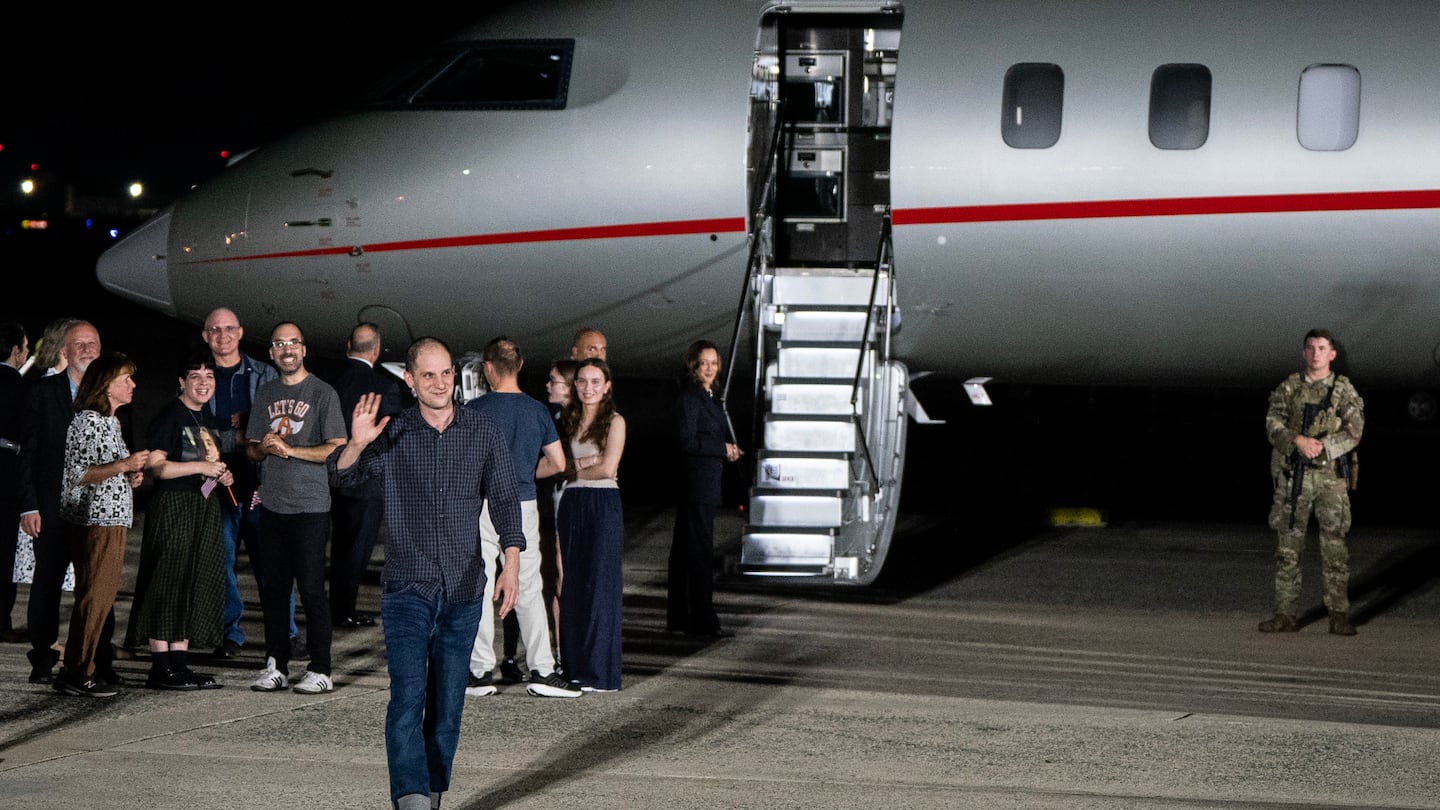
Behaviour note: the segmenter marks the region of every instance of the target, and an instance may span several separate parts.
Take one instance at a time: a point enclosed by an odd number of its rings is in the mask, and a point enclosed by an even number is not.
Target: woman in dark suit
[[[675,435],[684,470],[668,565],[667,632],[721,638],[732,634],[722,628],[713,606],[713,525],[717,505],[721,504],[723,464],[741,457],[739,446],[727,441],[727,419],[715,396],[715,384],[721,367],[718,348],[709,340],[699,340],[690,345],[686,357],[688,377],[676,405]]]

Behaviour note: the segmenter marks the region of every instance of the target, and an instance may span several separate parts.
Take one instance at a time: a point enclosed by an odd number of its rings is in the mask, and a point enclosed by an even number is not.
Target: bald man
[[[571,350],[571,358],[578,361],[593,357],[603,360],[607,360],[607,342],[603,333],[594,328],[586,327],[576,333]]]
[[[378,480],[353,488],[333,488],[330,569],[330,593],[332,624],[339,629],[375,626],[373,615],[356,610],[360,586],[378,540],[383,519],[383,490]],[[382,351],[382,338],[378,325],[365,321],[353,328],[347,344],[346,366],[333,382],[347,424],[362,396],[375,392],[381,396],[379,413],[381,417],[399,415],[403,404],[398,380],[378,367]]]

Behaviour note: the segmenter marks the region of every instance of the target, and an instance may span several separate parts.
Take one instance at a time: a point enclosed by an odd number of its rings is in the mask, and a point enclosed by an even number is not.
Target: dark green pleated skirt
[[[136,590],[127,640],[189,641],[191,648],[208,650],[218,644],[221,638],[225,575],[225,559],[219,498],[213,493],[208,500],[195,491],[155,491],[147,507]]]

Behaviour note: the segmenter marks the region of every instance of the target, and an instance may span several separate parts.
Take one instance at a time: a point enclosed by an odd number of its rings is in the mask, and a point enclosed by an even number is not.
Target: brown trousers
[[[83,526],[67,524],[71,554],[75,569],[74,601],[64,653],[64,665],[67,670],[83,678],[88,678],[94,674],[96,653],[108,617],[114,605],[123,575],[125,549],[129,528],[122,526]]]

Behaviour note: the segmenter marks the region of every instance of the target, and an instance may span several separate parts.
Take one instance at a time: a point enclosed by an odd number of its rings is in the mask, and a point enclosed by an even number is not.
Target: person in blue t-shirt
[[[490,391],[468,402],[466,406],[488,415],[507,439],[516,473],[526,545],[519,558],[519,591],[515,608],[530,670],[527,687],[529,695],[545,697],[579,697],[583,692],[556,673],[540,572],[539,514],[535,479],[548,477],[565,470],[565,459],[553,418],[545,405],[521,391],[518,378],[524,361],[518,346],[506,337],[497,337],[489,342],[482,353],[484,375]],[[496,658],[494,647],[495,621],[490,582],[486,580],[485,607],[471,655],[471,674],[467,695],[484,696],[496,694],[493,672]],[[499,537],[490,520],[487,504],[480,517],[483,556],[488,563],[500,557]]]

